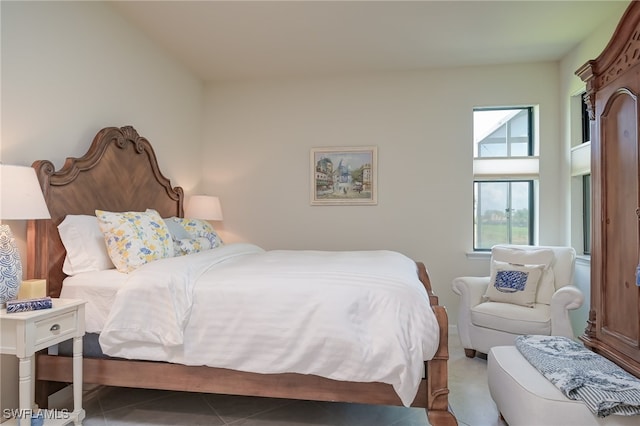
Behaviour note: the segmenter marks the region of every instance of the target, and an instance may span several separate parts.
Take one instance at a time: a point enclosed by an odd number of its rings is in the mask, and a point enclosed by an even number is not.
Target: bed
[[[85,357],[83,363],[83,378],[85,383],[129,387],[325,401],[336,401],[388,405],[401,405],[425,408],[431,425],[457,425],[448,403],[448,323],[446,309],[438,304],[438,298],[433,292],[424,263],[411,261],[411,276],[418,284],[426,302],[426,310],[434,320],[434,345],[426,361],[420,360],[420,373],[415,379],[415,395],[398,392],[399,386],[388,381],[361,381],[361,377],[356,379],[301,372],[264,372],[249,368],[207,366],[206,361],[189,359],[184,353],[167,360],[146,355],[143,360],[134,356]],[[183,218],[184,193],[180,187],[172,187],[171,182],[160,172],[152,145],[131,126],[105,128],[98,132],[86,154],[79,158],[68,158],[62,168],[56,171],[51,161],[42,160],[33,163],[51,214],[51,220],[29,221],[27,228],[28,251],[27,278],[46,278],[48,296],[60,297],[65,281],[71,290],[72,282],[63,271],[67,255],[57,227],[70,215],[94,215],[97,209],[119,212],[154,210],[163,218]],[[39,353],[36,362],[36,403],[46,408],[48,395],[72,381],[71,357]],[[224,251],[249,250],[249,254],[242,253],[241,257],[263,259],[260,248],[249,244],[233,245],[223,246]],[[247,268],[257,270],[267,263],[277,263],[283,254],[307,258],[311,252],[289,253],[265,252],[269,256],[277,256]],[[169,270],[178,270],[190,255],[152,262],[159,265],[166,260]],[[197,303],[180,307],[191,315],[197,315]],[[185,339],[191,334],[177,326],[175,335]],[[263,291],[250,286],[257,273],[245,281],[252,291]],[[275,288],[282,279],[278,278],[269,284]],[[184,340],[173,344],[187,346]],[[142,275],[137,270],[130,278]],[[357,257],[346,261],[358,263]],[[150,264],[139,269],[153,269]],[[204,257],[204,251],[193,255]],[[122,336],[116,333],[114,343]],[[129,352],[114,351],[116,355]],[[123,312],[131,308],[124,305]]]

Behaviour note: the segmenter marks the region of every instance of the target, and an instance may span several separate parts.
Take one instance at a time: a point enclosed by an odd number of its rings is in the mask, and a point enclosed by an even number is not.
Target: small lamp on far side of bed
[[[223,216],[219,198],[215,196],[201,195],[194,195],[189,198],[185,208],[185,217],[192,219],[199,219],[215,221],[223,221]]]
[[[43,196],[35,171],[32,167],[0,164],[0,220],[50,219],[50,215]],[[9,226],[2,223],[0,227],[0,307],[4,307],[5,303],[16,298],[22,279],[22,265],[18,248]]]

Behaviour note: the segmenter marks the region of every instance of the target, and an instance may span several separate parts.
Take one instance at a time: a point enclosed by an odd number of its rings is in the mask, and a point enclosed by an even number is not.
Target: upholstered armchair
[[[516,336],[525,334],[558,335],[574,338],[569,316],[569,310],[580,308],[584,300],[582,292],[572,284],[575,265],[575,251],[572,247],[543,246],[498,245],[492,248],[490,277],[459,277],[454,279],[452,285],[454,293],[460,296],[458,319],[458,328],[459,336],[467,357],[475,357],[476,351],[486,354],[492,346],[513,345]]]

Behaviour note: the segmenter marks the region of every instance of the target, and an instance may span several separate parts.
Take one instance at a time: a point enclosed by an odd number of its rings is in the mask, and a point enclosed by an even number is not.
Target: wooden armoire
[[[591,349],[609,359],[636,376],[640,378],[640,287],[636,276],[640,258],[640,143],[639,139],[640,111],[640,2],[632,1],[605,49],[597,58],[586,63],[576,73],[586,84],[587,91],[585,95],[591,120],[592,238],[591,263],[591,294],[589,318],[585,332],[581,339]]]

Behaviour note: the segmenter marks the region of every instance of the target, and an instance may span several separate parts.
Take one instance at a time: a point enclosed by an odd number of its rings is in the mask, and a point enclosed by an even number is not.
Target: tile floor
[[[86,390],[83,404],[86,412],[85,426],[180,425],[287,426],[424,426],[429,425],[424,409],[340,403],[330,403],[247,397],[107,387],[100,386]],[[504,422],[499,420],[497,410],[488,392],[486,372],[486,361],[480,358],[469,359],[464,356],[457,334],[453,331],[450,335],[450,358],[449,371],[450,403],[460,425],[477,426],[505,426]],[[51,397],[50,408],[72,406],[71,392],[68,388]]]

